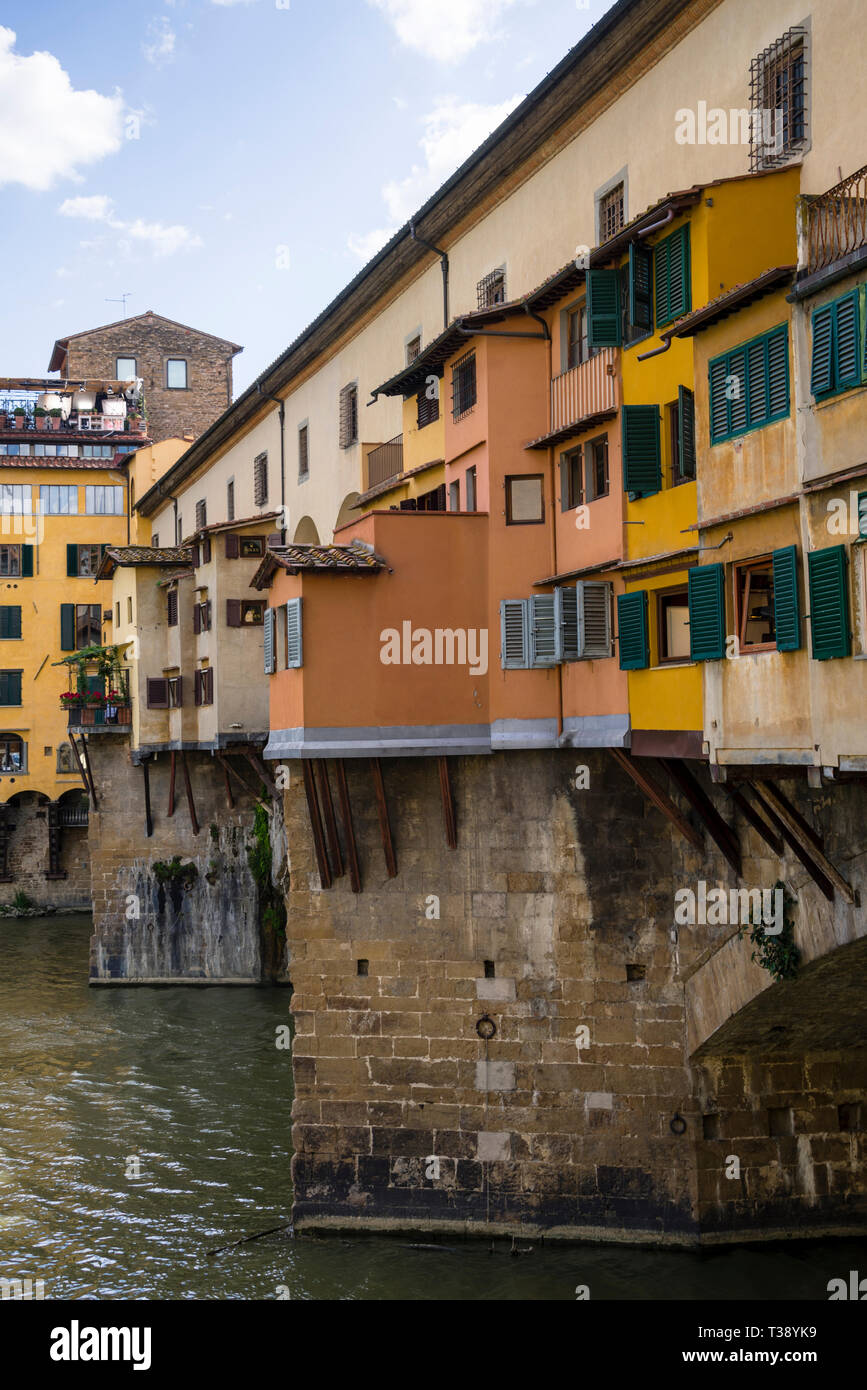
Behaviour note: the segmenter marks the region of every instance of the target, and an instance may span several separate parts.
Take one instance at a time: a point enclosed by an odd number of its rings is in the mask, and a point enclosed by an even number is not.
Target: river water
[[[695,1253],[608,1246],[540,1247],[514,1258],[507,1243],[455,1242],[440,1249],[412,1249],[414,1238],[293,1238],[279,1233],[211,1257],[208,1250],[288,1221],[291,1205],[290,1160],[291,1053],[276,1046],[277,1030],[288,1021],[288,990],[243,988],[91,988],[86,985],[90,920],[80,917],[0,921],[0,1277],[43,1280],[46,1298],[263,1299],[574,1300],[577,1285],[587,1285],[592,1299],[827,1299],[827,1281],[867,1265],[866,1245],[811,1242]]]

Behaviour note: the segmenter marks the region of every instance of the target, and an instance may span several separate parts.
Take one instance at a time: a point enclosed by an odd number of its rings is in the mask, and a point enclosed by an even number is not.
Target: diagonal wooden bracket
[[[656,782],[650,774],[639,768],[635,760],[625,750],[610,747],[608,751],[643,793],[681,833],[696,848],[703,851],[705,847],[703,836],[686,818],[664,790]]]
[[[321,885],[324,890],[332,887],[332,878],[327,853],[315,777],[310,759],[303,759],[302,764],[304,784],[314,843],[314,846]]]
[[[847,903],[856,904],[856,892],[825,854],[819,837],[795,810],[784,796],[771,782],[752,782],[753,792],[782,826],[787,839],[818,885],[822,887],[815,873],[816,868],[832,889],[838,891]]]
[[[681,759],[661,758],[660,762],[682,794],[702,821],[708,833],[738,877],[742,877],[742,863],[739,843],[735,832],[722,817],[695,777]]]
[[[370,763],[373,779],[379,819],[381,835],[388,877],[392,878],[397,876],[397,869],[396,858],[389,819],[387,803],[380,761],[376,758],[371,758]]]
[[[447,756],[438,757],[440,787],[447,847],[451,849],[457,849],[457,832],[454,801]]]
[[[741,812],[747,821],[778,857],[782,857],[784,850],[784,843],[774,830],[758,813],[751,803],[735,785],[727,785],[726,789],[734,804]]]
[[[336,771],[338,790],[338,797],[343,825],[351,887],[353,893],[360,893],[362,888],[352,816],[344,760],[336,760]]]

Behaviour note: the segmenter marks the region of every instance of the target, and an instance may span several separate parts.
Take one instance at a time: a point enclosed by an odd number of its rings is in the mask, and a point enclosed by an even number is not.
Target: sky
[[[610,0],[94,0],[82,7],[64,0],[0,0],[0,222],[5,268],[0,340],[0,376],[45,374],[54,339],[149,309],[245,346],[235,361],[236,395],[273,360],[607,10]]]

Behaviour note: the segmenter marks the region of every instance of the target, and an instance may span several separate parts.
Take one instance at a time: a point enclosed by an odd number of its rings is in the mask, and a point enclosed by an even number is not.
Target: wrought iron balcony
[[[367,458],[368,466],[367,488],[369,489],[400,475],[403,470],[403,439],[402,434],[370,451]]]
[[[807,271],[812,273],[867,245],[867,166],[863,166],[830,190],[809,202],[807,206]]]

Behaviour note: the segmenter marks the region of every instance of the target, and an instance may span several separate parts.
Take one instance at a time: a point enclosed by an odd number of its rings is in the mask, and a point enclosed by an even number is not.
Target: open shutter
[[[211,600],[207,600],[205,607],[205,620],[204,629],[210,631],[212,624],[212,605]]]
[[[194,704],[197,708],[203,704],[203,672],[197,669],[194,673]]]
[[[241,601],[230,599],[226,601],[226,622],[229,627],[241,627]]]
[[[501,623],[501,666],[505,669],[525,668],[529,665],[528,606],[527,600],[503,600],[500,605]]]
[[[621,340],[620,286],[619,273],[616,269],[607,270],[588,270],[586,274],[587,300],[588,345],[595,347],[620,346]]]
[[[225,539],[225,550],[226,558],[230,559],[239,557],[240,550],[239,543],[239,537],[233,533],[227,533]]]
[[[579,656],[586,658],[606,658],[611,656],[611,587],[607,581],[581,581],[576,587],[578,618]]]
[[[31,545],[22,545],[21,550],[21,571],[22,577],[33,577],[34,569],[33,552],[35,548]]]
[[[561,512],[565,512],[569,510],[570,493],[569,489],[570,463],[568,454],[561,454],[559,467],[560,469],[560,498]]]
[[[859,342],[859,318],[858,291],[854,290],[836,302],[836,385],[838,389],[848,388],[860,383]]]
[[[67,560],[66,563],[66,571],[67,577],[78,577],[78,546],[74,544],[67,544],[66,549]]]
[[[651,329],[653,325],[652,292],[653,274],[653,255],[649,249],[636,243],[631,243],[629,249],[629,321],[635,327]]]
[[[176,679],[176,707],[180,708],[183,704],[183,678],[179,675]]]
[[[647,591],[642,590],[617,596],[618,617],[619,661],[620,669],[625,670],[645,669],[649,662],[647,613],[648,601]]]
[[[60,624],[61,630],[60,645],[62,651],[71,651],[76,649],[75,638],[75,604],[60,604]]]
[[[808,553],[809,594],[813,660],[823,660],[848,656],[850,652],[849,611],[845,545],[840,545]]]
[[[660,423],[659,408],[654,405],[624,405],[621,410],[624,489],[628,492],[644,497],[658,492],[661,486]]]
[[[654,248],[653,257],[653,276],[655,292],[655,314],[657,327],[670,321],[669,305],[669,258],[667,241],[663,241]]]
[[[683,226],[670,238],[669,273],[669,315],[671,320],[675,320],[687,313],[691,306],[691,276],[689,230],[688,226]]]
[[[303,661],[301,598],[297,597],[287,601],[286,610],[287,667],[293,669],[301,668]]]
[[[688,592],[690,635],[690,657],[692,661],[722,659],[725,654],[724,566],[720,563],[691,569],[689,573]]]
[[[779,651],[796,651],[801,647],[799,601],[797,575],[797,547],[793,545],[773,551],[774,617],[775,623],[776,645]]]
[[[273,609],[267,608],[264,615],[264,672],[269,675],[275,672],[275,644],[274,639],[275,613]]]
[[[816,310],[812,316],[812,342],[811,391],[814,396],[818,396],[831,390],[833,386],[833,367],[834,309],[833,305],[826,305]]]
[[[695,405],[693,392],[683,386],[678,386],[678,405],[679,472],[682,478],[694,478],[696,474],[695,425]]]
[[[146,699],[148,708],[168,709],[168,680],[164,678],[146,678]]]
[[[560,600],[561,590],[556,590],[551,594],[534,595],[529,599],[530,651],[530,666],[536,668],[554,665],[561,659],[562,643],[560,628],[561,605]]]
[[[788,329],[784,328],[780,331],[770,335],[767,341],[768,369],[768,412],[771,418],[788,415],[790,406],[789,397],[788,340]]]
[[[193,606],[193,630],[196,635],[200,634],[202,629],[201,622],[201,607],[198,603]]]
[[[213,704],[213,691],[214,671],[213,667],[208,667],[204,673],[204,703]]]

